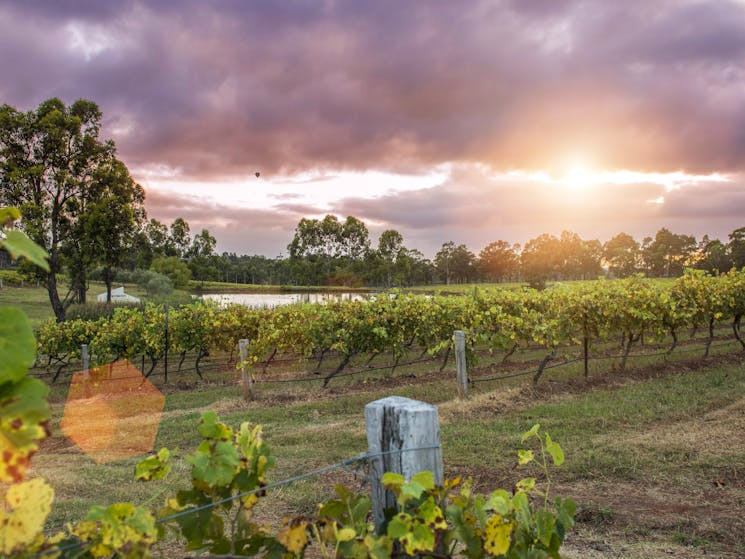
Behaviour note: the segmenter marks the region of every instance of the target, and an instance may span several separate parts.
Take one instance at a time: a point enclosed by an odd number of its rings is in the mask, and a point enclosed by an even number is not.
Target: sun
[[[583,190],[597,183],[598,173],[592,169],[585,163],[581,161],[574,161],[567,165],[566,171],[558,182],[563,186],[573,190]]]

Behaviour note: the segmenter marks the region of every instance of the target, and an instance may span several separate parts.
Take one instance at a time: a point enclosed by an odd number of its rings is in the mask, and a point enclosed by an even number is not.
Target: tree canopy
[[[22,229],[49,253],[49,271],[43,273],[51,305],[58,320],[63,320],[66,306],[75,301],[84,302],[88,272],[93,265],[116,266],[120,259],[125,245],[134,233],[135,223],[142,215],[143,191],[129,176],[125,166],[117,158],[113,142],[99,138],[102,114],[97,105],[91,101],[79,100],[68,106],[55,97],[41,103],[36,110],[22,112],[7,104],[0,107],[0,204],[17,206],[22,212]],[[57,276],[65,265],[70,273],[71,288],[64,300],[58,293]],[[108,242],[107,250],[100,250]]]

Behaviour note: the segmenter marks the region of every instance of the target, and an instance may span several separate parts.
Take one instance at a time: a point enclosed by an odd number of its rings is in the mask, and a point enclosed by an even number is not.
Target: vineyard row
[[[37,331],[40,360],[52,366],[79,359],[81,344],[87,344],[96,363],[146,356],[153,368],[167,350],[194,355],[197,373],[201,359],[211,352],[234,352],[240,339],[250,339],[247,361],[251,366],[279,355],[291,355],[320,363],[330,351],[339,357],[338,366],[326,376],[326,381],[340,373],[355,355],[392,354],[395,362],[414,346],[430,353],[451,352],[453,330],[466,331],[468,360],[473,364],[477,358],[476,346],[507,355],[522,347],[544,348],[547,364],[559,347],[578,345],[586,351],[594,345],[614,339],[622,340],[622,355],[627,355],[640,340],[670,340],[669,352],[677,346],[680,332],[694,328],[704,329],[713,340],[715,325],[728,324],[740,344],[745,348],[740,332],[741,319],[745,311],[745,270],[714,276],[693,270],[665,287],[639,276],[623,280],[562,284],[546,290],[482,290],[469,297],[435,297],[401,294],[372,301],[346,301],[323,304],[299,304],[273,309],[252,309],[238,305],[225,308],[199,302],[173,309],[153,305],[140,309],[119,308],[112,317],[93,321],[45,322]]]

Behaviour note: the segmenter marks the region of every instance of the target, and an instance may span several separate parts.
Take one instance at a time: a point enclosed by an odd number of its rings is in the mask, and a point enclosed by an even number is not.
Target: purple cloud
[[[155,161],[181,169],[186,176],[206,178],[252,173],[257,167],[271,173],[312,169],[417,171],[445,161],[481,161],[499,169],[556,167],[573,151],[587,151],[602,166],[643,170],[734,171],[745,161],[745,105],[742,101],[745,7],[737,2],[625,2],[621,4],[563,1],[436,3],[351,2],[327,3],[285,2],[48,2],[39,1],[0,5],[0,61],[6,69],[2,93],[5,100],[29,109],[48,96],[93,98],[102,106],[126,163],[135,168]]]

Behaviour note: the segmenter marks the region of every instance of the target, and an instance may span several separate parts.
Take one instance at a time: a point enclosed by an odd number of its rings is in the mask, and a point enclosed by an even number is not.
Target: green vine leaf
[[[25,376],[28,369],[33,363],[36,357],[36,343],[31,325],[25,314],[19,309],[11,307],[0,307],[0,384],[8,382],[16,382]]]
[[[49,272],[49,266],[47,261],[49,257],[48,253],[42,248],[26,236],[23,232],[16,230],[10,230],[5,233],[5,239],[0,240],[0,244],[10,253],[13,258],[24,257],[44,270]]]
[[[187,456],[186,460],[193,465],[192,476],[197,484],[216,488],[228,486],[234,478],[239,462],[238,450],[230,442],[220,441],[213,443],[205,440],[196,450],[193,456]]]
[[[146,481],[153,480],[164,479],[171,472],[171,465],[169,464],[170,452],[167,448],[161,448],[157,454],[149,456],[137,464],[135,472],[135,479]]]
[[[521,443],[523,443],[529,438],[537,435],[538,431],[540,428],[540,424],[535,424],[531,429],[522,435],[521,439]]]
[[[202,437],[206,439],[212,439],[226,441],[230,440],[233,435],[232,429],[224,424],[218,421],[216,413],[213,411],[208,411],[203,414],[200,421],[199,432]]]
[[[546,449],[552,457],[553,461],[556,466],[561,466],[564,462],[565,457],[563,451],[558,443],[552,441],[548,433],[545,434],[546,444]]]

